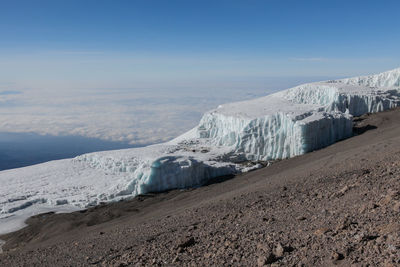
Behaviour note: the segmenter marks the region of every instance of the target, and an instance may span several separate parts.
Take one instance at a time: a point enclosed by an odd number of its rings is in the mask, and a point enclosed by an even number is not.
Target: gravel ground
[[[268,167],[218,183],[195,189],[171,191],[159,194],[141,196],[129,201],[100,206],[85,211],[66,214],[44,214],[28,219],[29,226],[15,233],[0,237],[7,241],[0,256],[0,266],[206,266],[400,266],[400,109],[364,116],[357,120],[356,131],[359,135],[306,155],[277,162]]]

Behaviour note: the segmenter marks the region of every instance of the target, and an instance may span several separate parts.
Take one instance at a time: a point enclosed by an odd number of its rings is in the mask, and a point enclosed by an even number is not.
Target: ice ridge
[[[375,75],[305,84],[256,99],[247,101],[225,104],[204,114],[197,127],[169,142],[140,148],[91,153],[82,155],[72,159],[55,161],[28,167],[0,172],[0,219],[20,214],[25,210],[41,205],[47,207],[73,206],[82,208],[102,202],[113,201],[150,192],[158,192],[178,188],[201,186],[213,178],[248,171],[264,165],[269,161],[297,156],[329,145],[337,141],[352,136],[352,117],[372,112],[378,112],[400,106],[400,68]]]

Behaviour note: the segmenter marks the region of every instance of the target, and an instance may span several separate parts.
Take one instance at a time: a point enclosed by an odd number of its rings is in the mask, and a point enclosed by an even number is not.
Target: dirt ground
[[[364,116],[357,120],[356,136],[315,152],[275,163],[268,167],[221,182],[195,189],[170,191],[165,193],[141,196],[131,200],[100,206],[84,211],[67,214],[42,214],[28,220],[29,226],[17,232],[0,237],[8,242],[3,246],[4,253],[0,255],[0,266],[196,266],[400,266],[400,108],[392,111]]]

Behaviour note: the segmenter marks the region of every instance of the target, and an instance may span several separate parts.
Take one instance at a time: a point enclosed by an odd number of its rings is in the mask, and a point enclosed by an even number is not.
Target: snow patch
[[[91,153],[79,156],[73,159],[60,160],[23,168],[0,172],[0,232],[10,230],[8,222],[36,214],[45,210],[78,209],[105,202],[116,201],[136,195],[173,189],[202,186],[215,177],[250,171],[261,167],[262,164],[249,165],[245,162],[262,162],[296,156],[327,146],[337,141],[352,136],[352,117],[371,112],[378,112],[400,106],[400,69],[380,74],[346,79],[305,84],[270,95],[252,100],[225,104],[204,114],[198,126],[170,142],[139,148]]]

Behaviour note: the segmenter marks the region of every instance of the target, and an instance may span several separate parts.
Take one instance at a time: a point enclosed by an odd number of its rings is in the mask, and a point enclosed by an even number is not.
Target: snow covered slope
[[[141,148],[92,153],[71,159],[55,161],[28,167],[0,172],[0,233],[11,229],[8,222],[50,209],[58,210],[82,208],[102,202],[113,201],[143,193],[202,185],[212,178],[224,175],[247,171],[262,166],[256,161],[265,161],[296,156],[321,148],[352,135],[352,117],[369,112],[377,112],[400,106],[400,68],[376,75],[346,79],[305,84],[264,97],[248,101],[226,104],[205,114],[197,127],[170,142]]]

